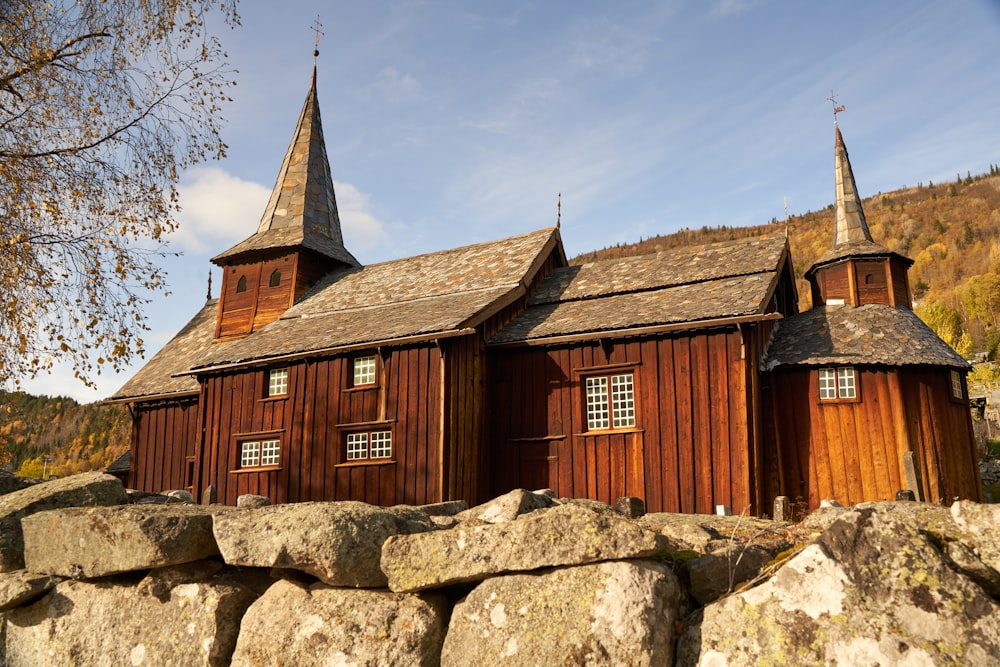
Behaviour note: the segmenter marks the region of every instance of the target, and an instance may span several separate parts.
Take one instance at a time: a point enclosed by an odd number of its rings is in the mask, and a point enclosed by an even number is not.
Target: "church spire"
[[[865,217],[861,199],[858,193],[845,144],[839,126],[836,129],[835,154],[836,203],[836,228],[834,240],[834,247],[860,242],[873,242]]]
[[[331,172],[324,141],[319,107],[316,91],[316,68],[314,64],[308,92],[270,197],[256,232],[253,236],[214,258],[214,262],[221,263],[239,256],[264,253],[276,249],[302,247],[352,266],[360,266],[344,245]]]

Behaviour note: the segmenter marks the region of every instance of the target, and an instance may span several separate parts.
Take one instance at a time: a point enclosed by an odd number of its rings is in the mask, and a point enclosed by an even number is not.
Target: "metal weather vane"
[[[318,47],[321,39],[321,37],[326,34],[322,31],[323,25],[320,20],[320,16],[318,14],[311,28],[315,34],[315,42],[313,56],[314,54],[314,66],[319,53]]]
[[[836,127],[837,125],[837,114],[844,111],[846,107],[843,105],[837,105],[836,98],[836,93],[831,90],[831,96],[827,98],[831,102],[833,109],[834,121]]]

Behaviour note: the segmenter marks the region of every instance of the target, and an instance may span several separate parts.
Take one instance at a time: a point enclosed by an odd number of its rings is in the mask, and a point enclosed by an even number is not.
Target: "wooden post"
[[[907,489],[913,492],[916,500],[923,501],[923,495],[919,467],[916,459],[915,452],[908,451],[903,454],[903,464]]]

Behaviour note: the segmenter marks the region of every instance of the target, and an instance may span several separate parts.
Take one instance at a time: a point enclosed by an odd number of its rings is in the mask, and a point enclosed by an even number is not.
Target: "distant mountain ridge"
[[[992,165],[989,173],[976,176],[969,174],[950,182],[921,184],[871,196],[862,201],[867,221],[874,241],[915,261],[908,275],[917,314],[962,356],[970,357],[979,353],[996,360],[1000,346],[1000,168]],[[788,220],[747,227],[707,227],[687,229],[585,253],[570,260],[574,265],[591,261],[651,253],[681,247],[750,237],[787,230],[797,279],[800,312],[809,308],[811,294],[803,273],[832,246],[835,213],[832,204],[820,211],[790,216]]]

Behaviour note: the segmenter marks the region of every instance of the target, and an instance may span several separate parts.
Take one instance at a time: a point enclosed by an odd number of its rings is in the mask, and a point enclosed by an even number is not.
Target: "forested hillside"
[[[869,197],[862,202],[873,240],[916,261],[909,274],[917,314],[953,347],[967,358],[982,352],[991,360],[997,359],[1000,345],[1000,169],[993,165],[989,174],[977,176],[968,175],[946,183],[927,183]],[[788,217],[787,226],[798,285],[800,311],[809,308],[810,291],[801,275],[832,246],[834,226],[833,204],[823,210]],[[649,253],[663,249],[742,238],[786,229],[786,223],[772,220],[770,224],[739,228],[730,227],[690,229],[588,253],[572,260],[576,264],[598,259]]]
[[[24,476],[41,477],[43,472],[60,476],[86,471],[103,469],[129,448],[131,435],[131,418],[127,409],[121,406],[91,404],[81,405],[69,397],[38,397],[19,392],[0,392],[0,466]]]

